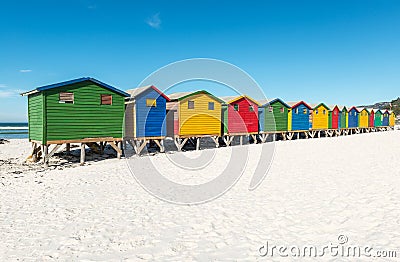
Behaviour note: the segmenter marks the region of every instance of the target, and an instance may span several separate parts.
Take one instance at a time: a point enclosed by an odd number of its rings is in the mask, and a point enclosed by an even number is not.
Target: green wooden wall
[[[54,140],[65,140],[89,138],[108,137],[123,138],[124,108],[124,96],[90,82],[80,83],[48,90],[42,92],[43,100],[45,105],[43,126],[44,128],[42,143]],[[59,92],[74,92],[74,104],[63,103],[59,103]],[[112,105],[101,105],[101,94],[108,94],[112,95]],[[36,110],[29,111],[29,120],[33,116],[37,114]],[[34,97],[30,95],[29,100],[31,101]]]
[[[29,135],[29,139],[32,140],[42,141],[43,137],[43,113],[44,115],[43,106],[43,101],[44,97],[41,93],[37,93],[37,94],[30,95],[28,101],[28,121]]]
[[[277,101],[274,103],[270,105],[273,107],[273,112],[269,112],[269,108],[268,104],[265,108],[265,131],[287,131],[288,129],[288,108],[284,106],[281,102]],[[285,108],[283,112],[281,112],[281,107]]]

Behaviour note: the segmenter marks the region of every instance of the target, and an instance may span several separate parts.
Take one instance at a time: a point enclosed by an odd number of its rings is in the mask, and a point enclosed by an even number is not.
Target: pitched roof
[[[275,98],[271,100],[260,100],[258,101],[261,106],[264,107],[274,103],[278,102],[282,103],[285,107],[289,108],[292,106],[290,106],[282,100],[279,98]]]
[[[345,108],[347,112],[348,111],[347,107],[343,105],[338,105],[339,110],[342,111],[343,111]]]
[[[170,101],[179,101],[194,95],[201,94],[199,93],[205,94],[212,97],[212,98],[221,103],[224,103],[224,101],[208,92],[204,90],[197,90],[199,91],[187,92],[182,92],[170,94],[168,96],[170,99]]]
[[[306,102],[302,101],[298,101],[294,102],[293,101],[291,102],[287,102],[288,105],[292,108],[296,107],[301,104],[305,105],[307,108],[311,110],[312,109]]]
[[[357,107],[353,106],[349,108],[351,109],[347,110],[350,111],[353,109],[354,109],[359,113],[360,112]]]
[[[149,86],[138,87],[140,88],[131,89],[126,91],[130,96],[132,98],[138,97],[139,96],[148,90],[151,89],[155,90],[157,92],[168,101],[171,99],[162,92],[154,86],[152,85],[147,85]]]
[[[310,106],[314,109],[322,105],[323,106],[327,109],[330,110],[331,108],[327,106],[327,105],[323,103],[318,103],[320,104],[310,104]]]
[[[368,108],[361,107],[357,107],[357,110],[360,112],[364,110],[364,109],[368,112],[370,112],[366,109]]]
[[[127,97],[130,95],[125,92],[109,85],[102,82],[96,79],[89,77],[84,77],[76,79],[75,79],[44,86],[38,87],[33,90],[23,93],[20,95],[24,96],[40,92],[47,90],[61,87],[87,81],[94,83],[102,87],[117,93],[123,96]]]
[[[229,104],[239,100],[243,98],[247,99],[245,100],[249,100],[251,101],[259,106],[260,106],[260,103],[254,99],[246,95],[242,95],[238,96],[232,96],[218,97],[226,103]]]

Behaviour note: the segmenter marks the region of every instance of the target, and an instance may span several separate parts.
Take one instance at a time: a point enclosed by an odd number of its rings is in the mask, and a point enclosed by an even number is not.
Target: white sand
[[[13,140],[8,144],[0,146],[0,161],[12,159],[10,164],[0,162],[0,260],[108,260],[155,260],[159,261],[196,260],[204,261],[217,260],[268,260],[259,256],[259,248],[267,242],[277,245],[313,245],[321,247],[337,240],[338,234],[346,234],[350,244],[363,246],[368,245],[381,250],[400,250],[400,130],[335,138],[312,139],[277,143],[275,158],[268,176],[256,191],[248,191],[248,187],[257,159],[251,159],[241,180],[227,193],[216,200],[202,205],[184,206],[166,203],[148,194],[135,180],[129,172],[124,160],[108,159],[80,167],[74,164],[72,168],[42,170],[41,166],[25,167],[20,165],[29,150],[29,143],[24,140]],[[217,160],[229,155],[229,148],[217,149]],[[250,151],[256,155],[260,152],[260,145],[249,145]],[[175,169],[176,176],[184,175],[183,170]],[[166,155],[151,156],[163,161]],[[325,260],[335,260],[330,255]],[[204,183],[204,176],[197,179]],[[197,152],[185,152],[194,156]]]

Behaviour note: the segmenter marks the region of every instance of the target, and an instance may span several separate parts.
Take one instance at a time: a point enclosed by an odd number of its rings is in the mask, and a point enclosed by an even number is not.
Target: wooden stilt
[[[196,150],[199,150],[200,148],[200,138],[198,138],[200,137],[196,138]]]
[[[240,145],[243,145],[243,137],[244,136],[240,135]]]
[[[67,143],[66,146],[66,153],[69,154],[70,152],[70,143]]]
[[[81,147],[80,151],[81,149],[80,161],[80,165],[84,165],[85,163],[85,143],[81,143]]]
[[[219,148],[219,136],[213,136],[211,137],[214,142],[216,146],[216,148]]]

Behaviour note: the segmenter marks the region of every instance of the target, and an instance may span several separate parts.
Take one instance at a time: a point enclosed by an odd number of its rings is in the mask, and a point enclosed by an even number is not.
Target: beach
[[[281,245],[294,246],[313,245],[319,248],[338,241],[338,235],[347,236],[348,244],[362,246],[370,245],[374,250],[397,250],[400,257],[400,190],[400,130],[339,137],[276,142],[274,159],[267,176],[258,188],[252,191],[247,190],[257,164],[257,157],[250,158],[242,177],[227,193],[212,201],[197,205],[178,205],[165,202],[151,195],[134,179],[124,159],[118,160],[112,156],[100,158],[89,158],[84,166],[64,160],[57,161],[47,169],[38,164],[23,164],[31,149],[27,139],[13,139],[0,146],[0,237],[0,261],[28,260],[138,261],[142,260],[165,261],[255,261],[280,261],[282,257],[261,256],[260,248],[267,245]],[[176,181],[198,183],[212,179],[212,172],[194,172],[189,178],[185,170],[176,167],[169,169],[169,176]],[[229,158],[230,148],[215,149],[216,158]],[[260,154],[261,144],[246,145],[253,156]],[[161,162],[165,161],[167,154],[157,154],[149,157]],[[339,258],[327,254],[323,259],[330,262]],[[195,156],[198,152],[182,152],[189,157]],[[224,162],[210,164],[220,168]],[[342,262],[349,259],[341,257]]]

